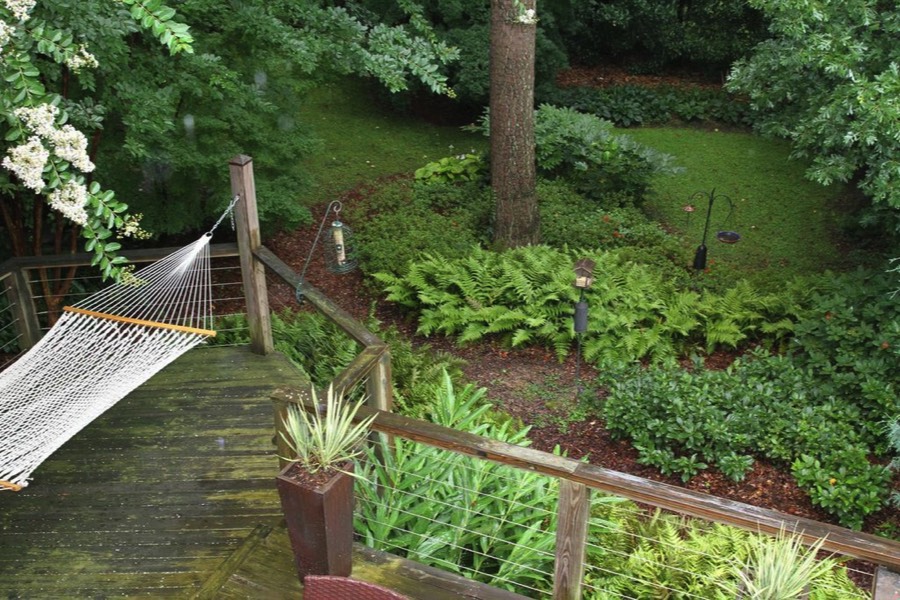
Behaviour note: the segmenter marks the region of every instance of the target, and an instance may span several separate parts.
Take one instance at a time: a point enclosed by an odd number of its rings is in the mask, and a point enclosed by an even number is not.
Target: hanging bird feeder
[[[340,220],[339,215],[342,208],[342,202],[335,200],[328,205],[309,253],[302,270],[296,290],[296,296],[299,303],[303,300],[302,288],[306,283],[305,276],[314,254],[317,245],[322,237],[329,215],[333,213],[333,220],[323,241],[325,255],[326,267],[329,272],[337,274],[347,274],[356,268],[357,262],[352,230]]]
[[[715,238],[722,243],[731,244],[737,243],[741,238],[740,234],[726,228],[730,221],[734,211],[734,203],[728,196],[721,194],[717,195],[714,188],[710,193],[698,192],[691,196],[691,200],[698,199],[702,199],[705,195],[708,199],[708,203],[703,235],[701,243],[696,251],[693,264],[694,269],[699,271],[706,269],[707,251],[706,241],[712,213],[713,205],[716,198],[724,199],[729,204],[729,211],[722,225],[723,229],[718,231]],[[693,205],[689,204],[692,210],[687,212],[693,212]],[[683,209],[687,211],[687,206]]]

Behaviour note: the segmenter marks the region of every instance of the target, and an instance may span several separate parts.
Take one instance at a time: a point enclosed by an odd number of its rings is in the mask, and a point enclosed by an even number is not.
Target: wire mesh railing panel
[[[356,529],[367,545],[530,597],[544,598],[551,592],[555,557],[557,482],[554,478],[461,455],[402,439],[395,439],[393,447],[370,451],[359,472],[363,479],[357,482],[357,506]]]
[[[4,274],[0,279],[0,370],[4,369],[7,365],[13,362],[22,352],[20,341],[22,336],[15,310],[16,300],[7,292],[6,279],[13,274]]]
[[[43,332],[48,331],[59,317],[62,307],[76,304],[112,284],[111,280],[103,280],[95,267],[81,266],[72,268],[31,268],[26,273],[38,321]],[[248,338],[244,302],[239,261],[231,257],[212,257],[211,262],[211,277],[213,324],[222,337],[223,343],[230,345],[246,344]],[[138,269],[145,265],[137,264]]]
[[[730,526],[655,510],[645,510],[629,501],[594,506],[590,522],[586,554],[583,599],[667,598],[680,599],[734,598],[752,586],[777,576],[765,570],[772,563],[783,569],[789,561],[802,562],[785,551],[784,543],[792,541],[789,532],[780,537],[753,533]],[[853,582],[856,574],[838,561],[828,562],[816,561],[820,568],[801,589],[806,588],[816,598],[840,599],[869,598],[869,594]],[[799,557],[806,551],[800,550]]]

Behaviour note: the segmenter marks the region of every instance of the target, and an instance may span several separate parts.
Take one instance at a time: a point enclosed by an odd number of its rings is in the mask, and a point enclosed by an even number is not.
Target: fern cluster
[[[730,526],[655,512],[647,518],[632,502],[605,508],[604,518],[613,523],[613,528],[591,524],[589,544],[590,553],[586,573],[584,597],[591,600],[627,598],[705,598],[727,600],[737,597],[742,573],[753,573],[758,559],[758,547],[766,548],[779,542],[778,538],[753,534]],[[839,566],[835,559],[825,559],[820,564],[818,575],[809,583],[810,598],[825,600],[863,599],[868,596],[848,578],[846,568]]]
[[[534,245],[500,253],[474,248],[466,257],[451,259],[438,255],[427,255],[410,265],[403,276],[386,273],[375,274],[390,299],[419,313],[419,332],[425,335],[440,333],[456,337],[460,343],[476,342],[492,335],[512,347],[538,343],[554,349],[559,357],[566,356],[575,338],[572,319],[577,293],[572,286],[574,260],[585,253]],[[586,296],[590,309],[589,329],[583,340],[586,359],[605,365],[644,359],[671,360],[692,344],[704,344],[708,351],[724,345],[735,347],[746,340],[764,337],[777,340],[792,331],[791,310],[781,296],[757,294],[746,281],[723,295],[679,289],[661,270],[624,259],[619,250],[587,254],[596,262],[595,281]]]

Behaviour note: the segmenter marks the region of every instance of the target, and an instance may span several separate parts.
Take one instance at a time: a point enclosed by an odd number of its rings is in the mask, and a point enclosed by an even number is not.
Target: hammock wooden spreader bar
[[[67,312],[76,313],[123,323],[166,329],[187,333],[194,333],[210,337],[216,337],[216,331],[212,330],[184,326],[140,319],[126,317],[68,306],[64,306],[62,310]]]

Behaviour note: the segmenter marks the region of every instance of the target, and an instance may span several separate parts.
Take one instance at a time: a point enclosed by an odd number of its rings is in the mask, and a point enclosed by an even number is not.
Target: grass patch
[[[298,118],[305,124],[311,126],[321,141],[321,149],[316,155],[301,162],[300,166],[312,176],[315,184],[300,200],[305,206],[332,197],[360,183],[399,173],[411,173],[426,163],[453,154],[486,148],[487,140],[482,135],[462,131],[459,127],[431,125],[419,119],[401,116],[379,105],[377,91],[367,82],[348,78],[336,83],[319,86],[306,96]]]
[[[847,189],[841,185],[824,187],[804,179],[805,163],[790,160],[788,142],[765,139],[753,134],[682,128],[639,128],[622,131],[639,142],[675,156],[684,173],[656,178],[647,206],[650,215],[684,238],[685,247],[695,248],[702,237],[706,200],[694,201],[698,208],[692,215],[681,210],[695,192],[715,190],[734,199],[735,211],[727,221],[728,209],[726,202],[715,203],[708,239],[709,255],[714,269],[730,269],[757,282],[775,285],[795,275],[853,267],[852,258],[840,249],[839,227],[844,217],[837,208]],[[432,125],[418,119],[396,114],[378,101],[378,92],[366,81],[346,79],[312,89],[302,106],[299,119],[313,128],[322,143],[320,151],[300,164],[313,178],[316,184],[299,200],[306,206],[329,199],[361,183],[399,173],[410,173],[426,163],[455,153],[487,148],[488,139],[453,126]],[[735,230],[743,236],[738,244],[728,245],[715,241],[715,231],[724,228]]]
[[[681,233],[693,248],[701,242],[708,200],[693,201],[697,209],[692,215],[682,209],[697,191],[708,192],[714,188],[734,201],[734,212],[728,220],[728,202],[715,202],[707,242],[710,260],[739,270],[752,279],[785,279],[795,275],[849,267],[848,260],[836,244],[838,228],[842,216],[836,209],[839,199],[848,191],[841,185],[823,187],[804,178],[805,164],[789,159],[790,146],[787,142],[765,139],[752,134],[681,128],[643,128],[624,131],[638,141],[675,157],[677,164],[685,168],[683,174],[656,178],[647,206],[651,215]],[[714,235],[718,229],[730,229],[741,233],[741,242],[731,245],[717,242]]]

